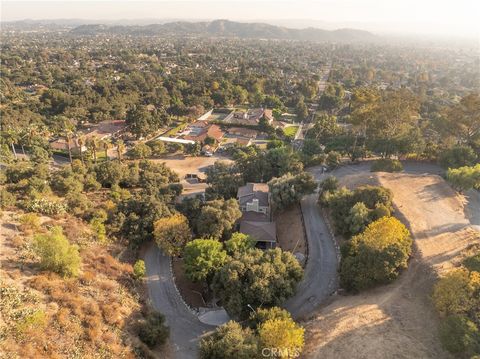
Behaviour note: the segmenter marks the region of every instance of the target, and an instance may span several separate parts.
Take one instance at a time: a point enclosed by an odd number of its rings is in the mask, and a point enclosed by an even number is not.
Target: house
[[[271,211],[269,187],[264,183],[247,183],[246,185],[239,188],[237,192],[237,197],[242,215],[240,222],[240,232],[251,236],[257,240],[257,246],[264,249],[275,248],[277,240],[276,231],[276,226],[275,222],[271,221]]]
[[[232,117],[229,117],[228,122],[232,124],[248,126],[258,126],[261,119],[265,119],[269,124],[274,120],[272,110],[265,109],[261,108],[255,108],[253,109],[249,109],[245,112],[239,111],[234,112]],[[224,121],[227,122],[227,120]]]
[[[119,136],[127,128],[126,121],[122,120],[107,120],[101,122],[97,124],[85,124],[81,126],[85,129],[83,137],[86,139],[92,138],[96,138],[98,140],[104,140],[108,138],[115,137]]]
[[[196,121],[187,128],[186,134],[182,137],[186,140],[189,140],[201,143],[203,143],[207,137],[212,138],[217,142],[221,140],[225,134],[225,133],[218,125],[214,124],[210,124],[206,121]]]
[[[275,248],[277,240],[276,233],[276,226],[275,222],[265,222],[245,221],[241,221],[240,226],[240,232],[250,236],[257,240],[257,246],[263,249],[268,249]]]
[[[240,210],[243,212],[247,212],[251,211],[264,214],[270,217],[270,199],[269,188],[267,184],[263,183],[247,183],[246,185],[239,188],[237,192],[237,198],[239,202]]]
[[[228,133],[232,135],[240,136],[242,137],[254,139],[257,137],[258,133],[257,131],[252,129],[239,127],[233,127],[228,129]]]
[[[80,153],[80,145],[78,141],[78,138],[72,138],[69,140],[69,145],[66,140],[63,136],[54,140],[49,143],[50,148],[54,151],[64,152],[67,153],[70,144],[70,149],[72,154],[75,155],[79,155]],[[81,148],[81,152],[83,152],[87,150],[86,146],[83,144]]]

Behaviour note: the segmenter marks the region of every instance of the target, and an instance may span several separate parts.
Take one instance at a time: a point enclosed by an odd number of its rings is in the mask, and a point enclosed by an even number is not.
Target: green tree
[[[243,185],[243,179],[240,173],[238,173],[235,165],[224,162],[216,161],[213,166],[209,167],[206,171],[207,178],[206,182],[211,186],[206,189],[207,198],[212,199],[222,198],[227,199],[236,197],[237,191],[240,186]]]
[[[440,330],[440,338],[443,345],[448,351],[454,354],[461,355],[467,358],[476,358],[480,353],[480,332],[477,325],[466,317],[457,315],[448,317],[441,323]]]
[[[240,324],[234,321],[229,321],[229,322],[218,327],[215,332],[204,338],[200,342],[200,359],[247,359],[256,358],[258,353],[257,340],[252,330],[248,328],[242,328]]]
[[[148,315],[146,321],[140,324],[139,330],[138,334],[140,339],[151,348],[155,347],[157,345],[161,345],[165,343],[169,336],[169,328],[165,324],[165,317],[161,313],[153,312]]]
[[[185,271],[188,278],[196,282],[205,280],[209,282],[213,275],[223,266],[227,259],[227,254],[223,249],[223,245],[219,241],[212,239],[195,239],[187,244],[184,251]]]
[[[307,172],[300,172],[299,174],[293,175],[289,173],[279,178],[274,178],[268,183],[271,196],[272,205],[275,209],[280,210],[287,208],[295,203],[299,203],[303,196],[314,192],[317,187],[317,184],[312,175]]]
[[[255,247],[256,240],[250,236],[239,232],[234,232],[229,240],[225,241],[225,249],[229,255],[233,255],[236,253],[243,253]]]
[[[220,239],[224,235],[231,231],[235,223],[241,216],[241,212],[237,200],[232,198],[228,200],[215,200],[206,202],[205,205],[201,207],[196,223],[197,234],[202,237],[211,237],[216,239]]]
[[[340,277],[341,285],[348,290],[358,291],[364,289],[380,284],[385,284],[394,280],[399,274],[401,270],[406,268],[408,259],[411,253],[412,241],[408,229],[399,221],[393,217],[384,217],[370,224],[363,233],[356,235],[341,248],[342,258],[340,270]]]
[[[279,248],[263,251],[259,249],[253,249],[229,259],[227,263],[215,274],[212,285],[215,295],[222,300],[223,305],[232,316],[243,316],[250,310],[247,305],[258,307],[262,305],[268,306],[279,305],[294,294],[296,286],[303,276],[303,270],[297,260],[291,253],[283,251]]]
[[[346,221],[349,225],[349,233],[356,234],[362,232],[370,221],[369,222],[370,217],[370,213],[368,209],[363,202],[357,202],[350,210],[349,216],[347,217]]]
[[[439,160],[440,165],[445,169],[452,168],[457,168],[467,166],[473,166],[477,160],[477,156],[472,148],[468,146],[457,146],[447,149],[440,153]]]
[[[480,164],[470,167],[467,166],[454,169],[449,169],[447,172],[447,179],[452,185],[456,189],[462,191],[466,191],[473,188],[480,189]]]
[[[435,284],[432,297],[437,310],[442,315],[466,314],[476,309],[480,312],[480,273],[476,272],[469,272],[465,269],[457,269],[450,272],[442,278]]]
[[[63,233],[61,227],[53,227],[49,233],[36,235],[34,238],[34,249],[36,253],[40,258],[40,263],[42,268],[51,271],[55,272],[66,277],[77,276],[80,270],[81,260],[77,246],[71,245]]]
[[[171,216],[158,219],[154,224],[154,236],[157,244],[164,252],[170,256],[177,256],[181,254],[185,245],[191,238],[191,232],[189,227],[187,218],[181,214],[177,213]]]
[[[152,155],[152,151],[151,147],[144,143],[138,143],[128,152],[129,156],[134,159],[144,159],[149,157]]]
[[[277,349],[277,357],[284,358],[297,358],[300,354],[304,346],[304,334],[305,330],[291,319],[270,319],[259,325],[258,331],[261,347],[270,349],[275,348]]]

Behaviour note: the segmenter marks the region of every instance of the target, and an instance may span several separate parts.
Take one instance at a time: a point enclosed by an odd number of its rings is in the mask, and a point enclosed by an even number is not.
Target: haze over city
[[[199,0],[195,1],[1,1],[1,17],[3,21],[10,21],[28,19],[80,19],[101,21],[106,20],[136,20],[142,23],[151,23],[170,20],[188,20],[192,21],[220,19],[248,22],[263,22],[294,28],[314,27],[327,29],[352,28],[362,29],[380,33],[443,35],[469,37],[478,37],[479,29],[480,2],[473,0],[428,0],[424,1],[406,0],[368,0],[362,1],[344,0],[336,1],[328,0],[310,1],[306,0],[292,1],[212,1]]]
[[[0,1],[0,358],[257,359],[424,359],[480,359],[480,75],[479,0],[335,0],[45,1]]]

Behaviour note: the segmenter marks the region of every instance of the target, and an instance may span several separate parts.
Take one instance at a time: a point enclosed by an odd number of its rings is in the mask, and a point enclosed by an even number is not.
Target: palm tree
[[[109,159],[108,154],[108,150],[111,146],[111,142],[109,138],[106,138],[102,140],[102,146],[105,152],[105,158],[107,162]]]
[[[14,155],[15,159],[17,159],[17,155],[14,144],[17,142],[18,138],[18,133],[13,129],[11,128],[4,131],[3,132],[4,138],[5,136],[6,141],[11,147],[12,151]]]
[[[83,154],[83,146],[85,143],[84,139],[83,138],[76,135],[76,143],[78,147],[80,156],[81,162],[84,163]]]
[[[122,154],[125,149],[125,145],[123,141],[124,140],[119,139],[117,142],[117,157],[120,162],[122,161]]]
[[[87,145],[92,152],[95,164],[97,163],[97,151],[99,146],[98,145],[98,141],[96,137],[94,136],[92,137],[90,137],[87,141]]]

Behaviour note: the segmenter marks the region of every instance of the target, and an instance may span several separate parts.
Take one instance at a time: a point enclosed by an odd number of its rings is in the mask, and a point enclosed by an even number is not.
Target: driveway
[[[284,307],[289,311],[295,319],[304,319],[311,314],[326,300],[334,293],[338,286],[337,264],[338,266],[337,253],[335,244],[317,204],[318,194],[315,193],[304,197],[301,203],[301,209],[303,214],[308,244],[308,260],[304,273],[304,277],[297,287],[296,294],[285,303]],[[326,176],[318,172],[314,174],[317,181],[320,181]]]
[[[201,323],[195,315],[187,308],[175,287],[170,267],[170,258],[162,253],[158,247],[152,244],[147,250],[145,254],[145,262],[147,274],[147,283],[150,300],[154,309],[165,315],[167,323],[170,328],[170,336],[174,350],[175,358],[180,359],[196,359],[198,356],[198,340],[204,334],[214,329],[214,327]]]

